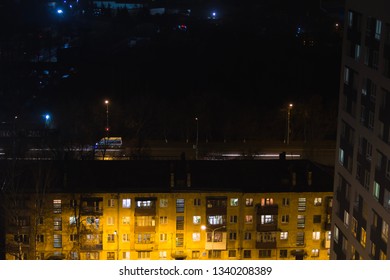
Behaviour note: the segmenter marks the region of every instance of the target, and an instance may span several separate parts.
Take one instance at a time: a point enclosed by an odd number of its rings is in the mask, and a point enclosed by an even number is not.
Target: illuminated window
[[[195,232],[193,233],[192,234],[192,241],[197,242],[195,241],[200,241],[201,237],[201,236],[199,232]]]
[[[138,251],[138,259],[150,259],[150,251]]]
[[[314,198],[314,206],[321,206],[322,204],[322,198],[318,197],[319,198]]]
[[[252,224],[253,222],[253,216],[251,215],[246,215],[245,218],[245,223],[248,224]]]
[[[238,206],[238,198],[231,198],[230,201],[230,206]]]
[[[165,251],[159,251],[159,258],[162,259],[166,259],[167,257],[167,252]]]
[[[245,200],[245,204],[248,208],[249,207],[253,206],[253,198],[246,198]]]
[[[176,199],[176,213],[184,213],[185,204],[185,200],[183,199]]]
[[[272,215],[261,215],[261,224],[273,224],[274,222],[274,216]]]
[[[357,230],[358,224],[357,220],[353,217],[352,216],[351,227],[352,234],[355,238],[357,235]]]
[[[53,201],[53,213],[58,214],[62,213],[62,203],[60,199],[56,199],[54,200]]]
[[[298,215],[297,218],[297,228],[305,228],[305,216],[303,215]]]
[[[53,239],[54,243],[53,241],[53,247],[56,248],[61,248],[62,246],[62,235],[60,234],[54,234]]]
[[[130,252],[128,251],[124,251],[126,252],[122,252],[122,259],[127,260],[131,259],[130,258]]]
[[[387,243],[388,239],[389,227],[387,223],[383,220],[382,222],[381,235],[382,239]]]
[[[136,235],[136,243],[147,244],[154,242],[154,234],[153,237],[151,233],[139,233],[137,234]]]
[[[160,207],[163,208],[168,207],[168,199],[160,199]]]
[[[349,227],[349,214],[345,209],[344,211],[344,223],[347,228]]]
[[[287,240],[288,238],[288,232],[280,232],[280,240]]]
[[[54,230],[59,231],[63,230],[62,229],[62,218],[60,217],[54,217]]]
[[[125,198],[127,199],[122,199],[122,208],[130,208],[131,206],[131,199],[129,198]]]
[[[184,245],[184,234],[182,233],[176,233],[176,247],[183,247]]]
[[[301,246],[304,245],[304,232],[297,232],[296,239],[296,244],[297,246]]]
[[[364,248],[366,245],[366,232],[364,228],[362,226],[361,228],[361,234],[360,243]]]
[[[339,239],[339,230],[337,226],[335,226],[334,229],[334,234],[333,236],[335,243],[338,243]]]
[[[273,205],[273,198],[261,198],[261,206]]]
[[[201,222],[201,216],[193,216],[193,224],[200,224]]]
[[[99,260],[99,252],[86,252],[86,260]]]
[[[184,216],[177,216],[176,219],[176,230],[184,230]]]
[[[221,215],[217,215],[213,216],[208,216],[208,223],[211,225],[216,225],[223,224],[223,216]]]
[[[379,258],[381,260],[387,260],[387,256],[386,253],[381,250],[380,249]]]
[[[378,182],[374,181],[373,191],[373,195],[376,200],[379,200],[380,192],[380,184]]]
[[[123,216],[122,219],[122,224],[125,225],[129,225],[130,223],[130,217],[128,216]]]
[[[149,226],[150,228],[150,226],[154,227],[155,225],[155,217],[153,216],[135,216],[135,225],[138,226],[142,226],[140,227],[146,226],[144,227]]]
[[[138,208],[151,208],[153,204],[153,202],[149,200],[139,200],[141,201],[137,201],[136,206]]]
[[[311,254],[312,257],[319,257],[319,249],[312,249]]]
[[[312,235],[313,240],[320,240],[320,234],[321,236],[320,231],[314,231],[312,234]]]
[[[298,211],[302,212],[305,211],[306,211],[306,198],[298,198]]]
[[[75,216],[71,216],[70,218],[69,216],[69,224],[72,225],[76,225],[77,220]]]

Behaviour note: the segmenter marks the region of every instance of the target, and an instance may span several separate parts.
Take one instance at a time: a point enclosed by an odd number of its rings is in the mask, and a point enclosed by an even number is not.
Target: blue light
[[[50,115],[48,114],[47,115],[46,113],[45,118],[47,122],[50,118]]]
[[[57,12],[57,14],[63,14],[63,10],[62,9],[58,9]]]

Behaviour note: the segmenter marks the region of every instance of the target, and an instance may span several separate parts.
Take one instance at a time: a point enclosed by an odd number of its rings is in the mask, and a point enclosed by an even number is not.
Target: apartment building
[[[333,235],[331,259],[389,259],[390,187],[390,35],[390,2],[385,0],[366,1],[362,0],[347,0],[346,2],[339,107],[337,150],[337,156],[335,164],[335,179],[334,186],[335,194],[332,225]]]
[[[287,260],[291,259],[320,260],[329,259],[333,189],[333,171],[305,160],[183,161],[85,161],[45,163],[47,172],[40,171],[45,182],[51,182],[39,192],[34,182],[34,191],[17,193],[17,202],[4,213],[11,213],[5,223],[5,259],[43,259],[132,260],[225,259],[229,260],[278,259]],[[31,178],[25,180],[30,185],[32,181],[41,167],[30,172]]]

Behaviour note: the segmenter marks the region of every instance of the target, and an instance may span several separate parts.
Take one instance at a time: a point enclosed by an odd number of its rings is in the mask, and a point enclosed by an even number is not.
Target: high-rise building
[[[335,196],[333,209],[331,259],[389,259],[390,189],[390,12],[390,2],[386,0],[346,0],[339,105],[338,128],[334,190]]]
[[[106,260],[129,259],[133,260],[146,259],[229,259],[233,260],[274,259],[290,260],[288,259],[329,260],[331,234],[330,227],[333,192],[333,171],[305,160],[161,161],[84,161],[44,162],[32,161],[23,164],[17,161],[15,169],[11,161],[7,161],[9,169],[1,164],[0,177],[7,180],[2,181],[0,212],[3,223],[0,251],[5,259],[93,259]]]

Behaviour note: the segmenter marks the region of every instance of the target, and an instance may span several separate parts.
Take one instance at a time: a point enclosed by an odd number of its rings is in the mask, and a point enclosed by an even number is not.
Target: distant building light
[[[63,14],[63,10],[62,9],[58,9],[57,12],[57,14]]]

